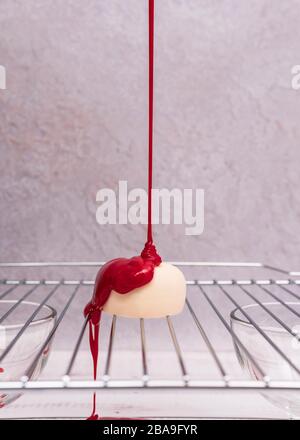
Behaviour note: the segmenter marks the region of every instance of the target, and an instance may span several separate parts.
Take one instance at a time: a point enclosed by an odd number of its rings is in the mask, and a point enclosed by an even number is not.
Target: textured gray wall
[[[147,25],[146,0],[0,0],[0,63],[7,68],[7,91],[0,91],[0,186],[0,219],[1,261],[74,260],[101,260],[139,252],[145,240],[145,229],[141,226],[99,226],[95,220],[97,190],[105,186],[116,188],[120,179],[128,180],[131,187],[146,187],[145,166],[147,142]],[[154,229],[159,250],[164,258],[176,260],[260,260],[286,267],[299,268],[300,238],[299,108],[300,93],[291,89],[291,67],[300,62],[300,2],[296,0],[157,0],[155,151],[155,187],[201,187],[206,191],[205,232],[199,237],[185,237],[183,227],[159,226]]]

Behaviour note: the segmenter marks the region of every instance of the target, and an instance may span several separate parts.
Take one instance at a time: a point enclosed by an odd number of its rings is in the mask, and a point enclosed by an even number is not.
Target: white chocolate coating
[[[162,263],[155,269],[153,279],[147,285],[133,290],[126,294],[122,294],[112,291],[108,300],[102,309],[109,314],[114,314],[118,316],[134,318],[157,318],[179,314],[183,308],[186,296],[186,283],[183,273],[176,267],[167,263]]]

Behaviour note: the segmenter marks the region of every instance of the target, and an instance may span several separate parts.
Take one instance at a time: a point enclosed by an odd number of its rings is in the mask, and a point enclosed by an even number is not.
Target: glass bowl
[[[0,363],[0,381],[12,381],[20,379],[31,365],[55,324],[56,318],[56,310],[47,305],[43,305],[38,313],[12,348]],[[0,357],[5,349],[16,336],[35,310],[39,307],[39,303],[24,301],[19,304],[15,308],[0,325]],[[30,370],[29,378],[32,380],[38,377],[47,362],[51,346],[51,340],[44,349],[40,357],[36,361]],[[0,392],[0,409],[10,403],[21,395],[19,392]],[[4,315],[7,311],[17,303],[17,300],[0,300],[0,317]]]
[[[300,381],[300,376],[282,357],[248,320],[242,312],[236,309],[230,313],[231,322],[231,326],[233,330],[247,349],[253,358],[271,380],[294,381]],[[285,329],[264,310],[258,303],[243,306],[242,308],[251,318],[294,364],[300,369],[300,344],[298,340]],[[285,410],[292,417],[300,417],[300,391],[278,390],[261,393],[264,397],[278,407]],[[284,305],[278,302],[264,302],[263,305],[293,330],[300,333],[300,318],[287,309]],[[233,340],[238,360],[243,369],[254,379],[259,380],[263,379],[250,358],[245,352],[238,342]],[[296,312],[300,314],[300,302],[285,302],[285,304],[292,307]]]

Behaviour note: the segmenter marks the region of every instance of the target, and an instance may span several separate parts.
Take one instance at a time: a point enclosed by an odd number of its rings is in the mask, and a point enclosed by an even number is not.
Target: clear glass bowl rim
[[[35,319],[31,321],[28,327],[30,327],[43,324],[48,321],[55,319],[57,315],[57,311],[51,306],[47,304],[43,304],[43,305],[40,310],[47,309],[49,310],[49,312],[45,317],[37,319]],[[11,324],[5,325],[5,323],[1,324],[0,328],[7,330],[21,329],[25,324],[28,318],[27,318],[24,323],[18,324]],[[40,303],[28,301],[23,301],[16,307],[22,307],[22,305],[27,305],[39,307]],[[6,304],[15,304],[20,300],[0,300],[0,305],[5,303]]]
[[[230,316],[231,321],[238,324],[243,326],[252,328],[252,329],[256,330],[254,326],[248,321],[246,317],[243,319],[236,316],[237,311],[238,312],[242,313],[238,307],[231,311]],[[277,327],[260,325],[258,324],[261,330],[270,332],[288,334],[286,335],[290,336],[286,329],[285,329],[278,324],[281,327]],[[241,307],[241,309],[245,309],[254,308],[258,307],[261,308],[260,304],[255,303],[251,303]],[[278,301],[279,302],[261,302],[265,306],[276,306],[280,305],[280,306],[284,307],[282,303]],[[296,306],[300,306],[300,302],[283,301],[285,305]]]

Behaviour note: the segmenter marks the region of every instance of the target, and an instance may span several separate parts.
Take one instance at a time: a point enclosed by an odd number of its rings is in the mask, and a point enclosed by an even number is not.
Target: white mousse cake
[[[179,314],[182,310],[184,306],[186,295],[186,282],[183,273],[176,267],[170,264],[162,262],[159,266],[155,267],[153,279],[143,287],[137,288],[126,294],[120,294],[113,290],[103,308],[107,313],[123,317],[136,318],[157,318]]]

